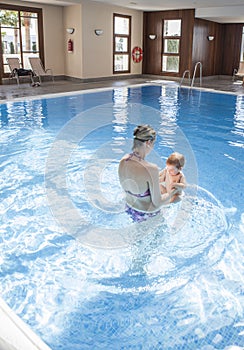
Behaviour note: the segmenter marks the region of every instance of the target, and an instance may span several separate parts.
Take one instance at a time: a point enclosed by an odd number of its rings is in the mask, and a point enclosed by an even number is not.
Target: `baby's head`
[[[171,154],[168,158],[166,162],[166,165],[172,165],[179,169],[180,170],[184,167],[185,163],[185,157],[181,154],[177,152],[175,152]]]

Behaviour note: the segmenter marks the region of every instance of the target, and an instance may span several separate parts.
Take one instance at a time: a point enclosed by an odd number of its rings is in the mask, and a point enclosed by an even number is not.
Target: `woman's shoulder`
[[[124,156],[120,159],[123,160],[128,160],[132,158],[133,157],[133,153],[126,153],[128,154],[124,154]]]
[[[126,154],[120,159],[120,163],[125,161],[129,159],[130,158],[130,154]]]
[[[151,169],[156,171],[159,172],[159,170],[158,166],[154,163],[147,162],[147,166]]]
[[[150,170],[159,172],[159,169],[157,165],[153,163],[151,163],[146,160],[141,159],[136,161],[136,165],[142,165],[144,169],[145,168]],[[121,159],[120,161],[120,165],[125,163],[132,158],[132,154],[125,154]],[[133,161],[133,166],[134,168],[135,164]],[[130,163],[129,161],[128,163]]]

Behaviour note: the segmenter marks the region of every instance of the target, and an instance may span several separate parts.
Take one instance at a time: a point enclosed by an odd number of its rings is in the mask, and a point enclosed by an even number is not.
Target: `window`
[[[243,26],[242,34],[242,38],[241,51],[240,61],[244,61],[244,28]]]
[[[9,57],[18,57],[23,67],[24,68],[30,68],[29,63],[29,57],[40,57],[43,61],[44,54],[43,50],[42,27],[42,9],[30,8],[11,5],[0,5],[0,27],[1,31],[0,44],[2,47],[2,58],[0,61],[2,64],[0,68],[2,77],[7,77],[10,72],[6,59]]]
[[[179,18],[174,20],[164,20],[163,27],[163,43],[162,66],[162,71],[169,73],[179,73],[180,55],[180,51],[181,29],[181,21]]]
[[[114,36],[113,49],[113,73],[126,73],[130,72],[130,55],[131,47],[130,49],[131,26],[131,16],[125,16],[114,14],[113,23],[113,32]]]

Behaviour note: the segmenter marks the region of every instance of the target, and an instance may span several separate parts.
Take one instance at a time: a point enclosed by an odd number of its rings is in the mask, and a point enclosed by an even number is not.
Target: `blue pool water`
[[[3,300],[54,350],[115,349],[210,350],[238,350],[244,348],[244,262],[243,158],[244,96],[239,96],[178,88],[172,84],[125,88],[36,100],[18,101],[0,105],[1,174],[0,181],[1,196],[0,209],[1,216],[0,235],[0,290]],[[160,215],[141,224],[134,224],[124,211],[124,197],[118,182],[117,169],[119,160],[125,152],[130,151],[134,126],[147,122],[156,129],[158,134],[154,150],[148,158],[162,168],[168,155],[174,150],[184,153],[186,157],[185,175],[189,184],[180,203],[164,207]]]

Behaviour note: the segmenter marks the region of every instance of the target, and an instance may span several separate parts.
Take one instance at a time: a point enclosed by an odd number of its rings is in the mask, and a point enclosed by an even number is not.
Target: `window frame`
[[[113,16],[113,74],[123,74],[130,73],[131,69],[130,70],[131,62],[131,54],[130,56],[131,48],[131,19],[132,17],[128,15],[124,15],[116,13],[114,13]],[[121,34],[115,33],[115,19],[116,17],[125,18],[129,20],[129,34]],[[115,63],[115,56],[118,55],[127,56],[128,58],[128,69],[126,70],[116,70]],[[116,51],[116,39],[119,38],[127,38],[127,50],[122,52],[120,51]]]
[[[242,32],[241,45],[240,60],[240,62],[243,62],[244,60],[244,25],[242,28]]]
[[[168,19],[163,19],[162,32],[162,45],[161,64],[161,73],[168,75],[172,75],[179,74],[180,72],[181,49],[182,35],[182,19],[180,18],[172,18]],[[165,21],[177,21],[175,20],[180,21],[180,35],[165,35],[164,32]],[[179,61],[178,66],[178,71],[171,71],[163,70],[163,61],[164,57],[178,57]],[[179,48],[177,53],[171,53],[166,51],[165,49],[166,45],[165,44],[165,40],[170,40],[170,39],[174,40],[178,40],[179,42],[178,48]]]
[[[43,26],[43,13],[42,8],[30,7],[15,5],[4,4],[0,4],[0,10],[14,11],[18,12],[19,23],[18,27],[11,27],[18,29],[18,30],[20,34],[20,43],[21,47],[20,54],[20,60],[22,65],[24,61],[23,58],[24,54],[28,52],[23,50],[22,43],[21,32],[22,30],[20,18],[24,18],[25,17],[20,15],[20,12],[22,12],[37,13],[38,39],[39,47],[39,51],[37,51],[41,60],[45,67],[44,56],[44,47]],[[3,79],[9,77],[9,73],[4,73],[5,69],[4,68],[7,64],[3,62],[3,53],[1,49],[0,52],[0,75]],[[1,27],[2,29],[6,26],[0,26],[0,45],[2,45]],[[31,53],[33,51],[27,51]]]

